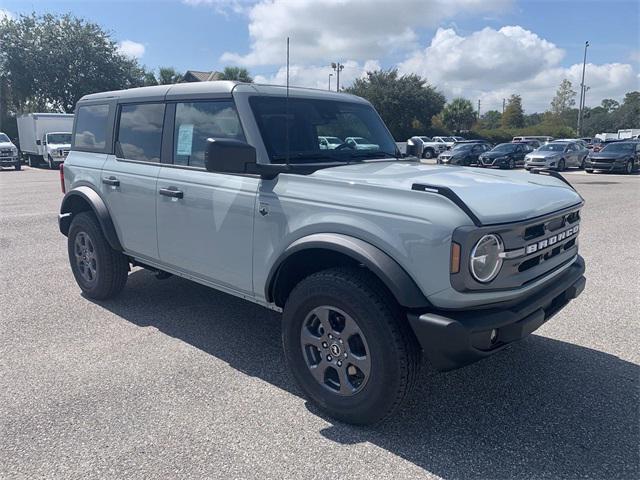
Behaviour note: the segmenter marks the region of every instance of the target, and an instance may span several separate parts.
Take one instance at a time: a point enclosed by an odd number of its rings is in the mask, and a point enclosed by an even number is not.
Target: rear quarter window
[[[74,136],[74,149],[93,151],[100,151],[105,149],[107,141],[108,122],[109,112],[109,105],[105,104],[98,104],[96,105],[90,105],[80,106],[77,111],[76,116]]]

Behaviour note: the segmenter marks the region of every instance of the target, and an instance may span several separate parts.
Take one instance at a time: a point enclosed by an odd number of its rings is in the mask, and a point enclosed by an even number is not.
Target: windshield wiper
[[[396,155],[386,152],[382,151],[359,151],[359,152],[351,154],[349,158],[353,159],[354,158],[380,158],[378,157],[386,158],[390,158],[399,159]]]
[[[298,159],[325,159],[331,161],[339,161],[342,160],[335,156],[331,156],[323,153],[302,153],[300,152],[296,153],[294,152],[289,155],[289,158],[293,160]],[[271,157],[272,161],[279,161],[286,160],[286,155],[275,155]]]

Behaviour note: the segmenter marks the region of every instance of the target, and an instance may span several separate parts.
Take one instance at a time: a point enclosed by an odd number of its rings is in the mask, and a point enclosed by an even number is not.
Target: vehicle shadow
[[[437,373],[424,366],[418,386],[404,408],[388,422],[372,427],[356,427],[336,422],[323,416],[332,425],[319,431],[326,438],[339,444],[369,442],[397,455],[442,478],[638,478],[640,471],[638,452],[640,416],[638,405],[640,367],[603,352],[535,335],[517,345],[477,364],[450,373]],[[280,314],[180,278],[158,281],[148,272],[140,270],[130,274],[126,290],[116,299],[98,304],[138,326],[151,326],[226,362],[243,373],[257,377],[295,395],[301,395],[286,371],[280,345]],[[307,404],[310,411],[320,415],[311,404]]]

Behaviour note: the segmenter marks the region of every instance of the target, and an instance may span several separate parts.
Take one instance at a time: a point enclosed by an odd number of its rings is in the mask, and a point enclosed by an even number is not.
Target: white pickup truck
[[[66,157],[71,147],[71,133],[73,126],[73,114],[41,113],[31,113],[18,116],[17,120],[20,148],[22,155],[32,167],[44,162],[52,169],[56,168]]]
[[[438,141],[426,136],[416,136],[410,138],[407,142],[408,150],[413,151],[415,155],[425,159],[437,158],[439,154],[447,150],[447,146],[446,143]]]

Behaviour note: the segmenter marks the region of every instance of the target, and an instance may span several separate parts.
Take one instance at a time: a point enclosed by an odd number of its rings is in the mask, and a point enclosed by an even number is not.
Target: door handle
[[[104,184],[117,187],[118,186],[120,185],[120,181],[115,177],[111,176],[112,177],[103,177],[102,182]]]
[[[174,187],[171,187],[167,188],[162,188],[159,190],[159,194],[164,196],[181,199],[184,195],[182,191],[178,190]]]

